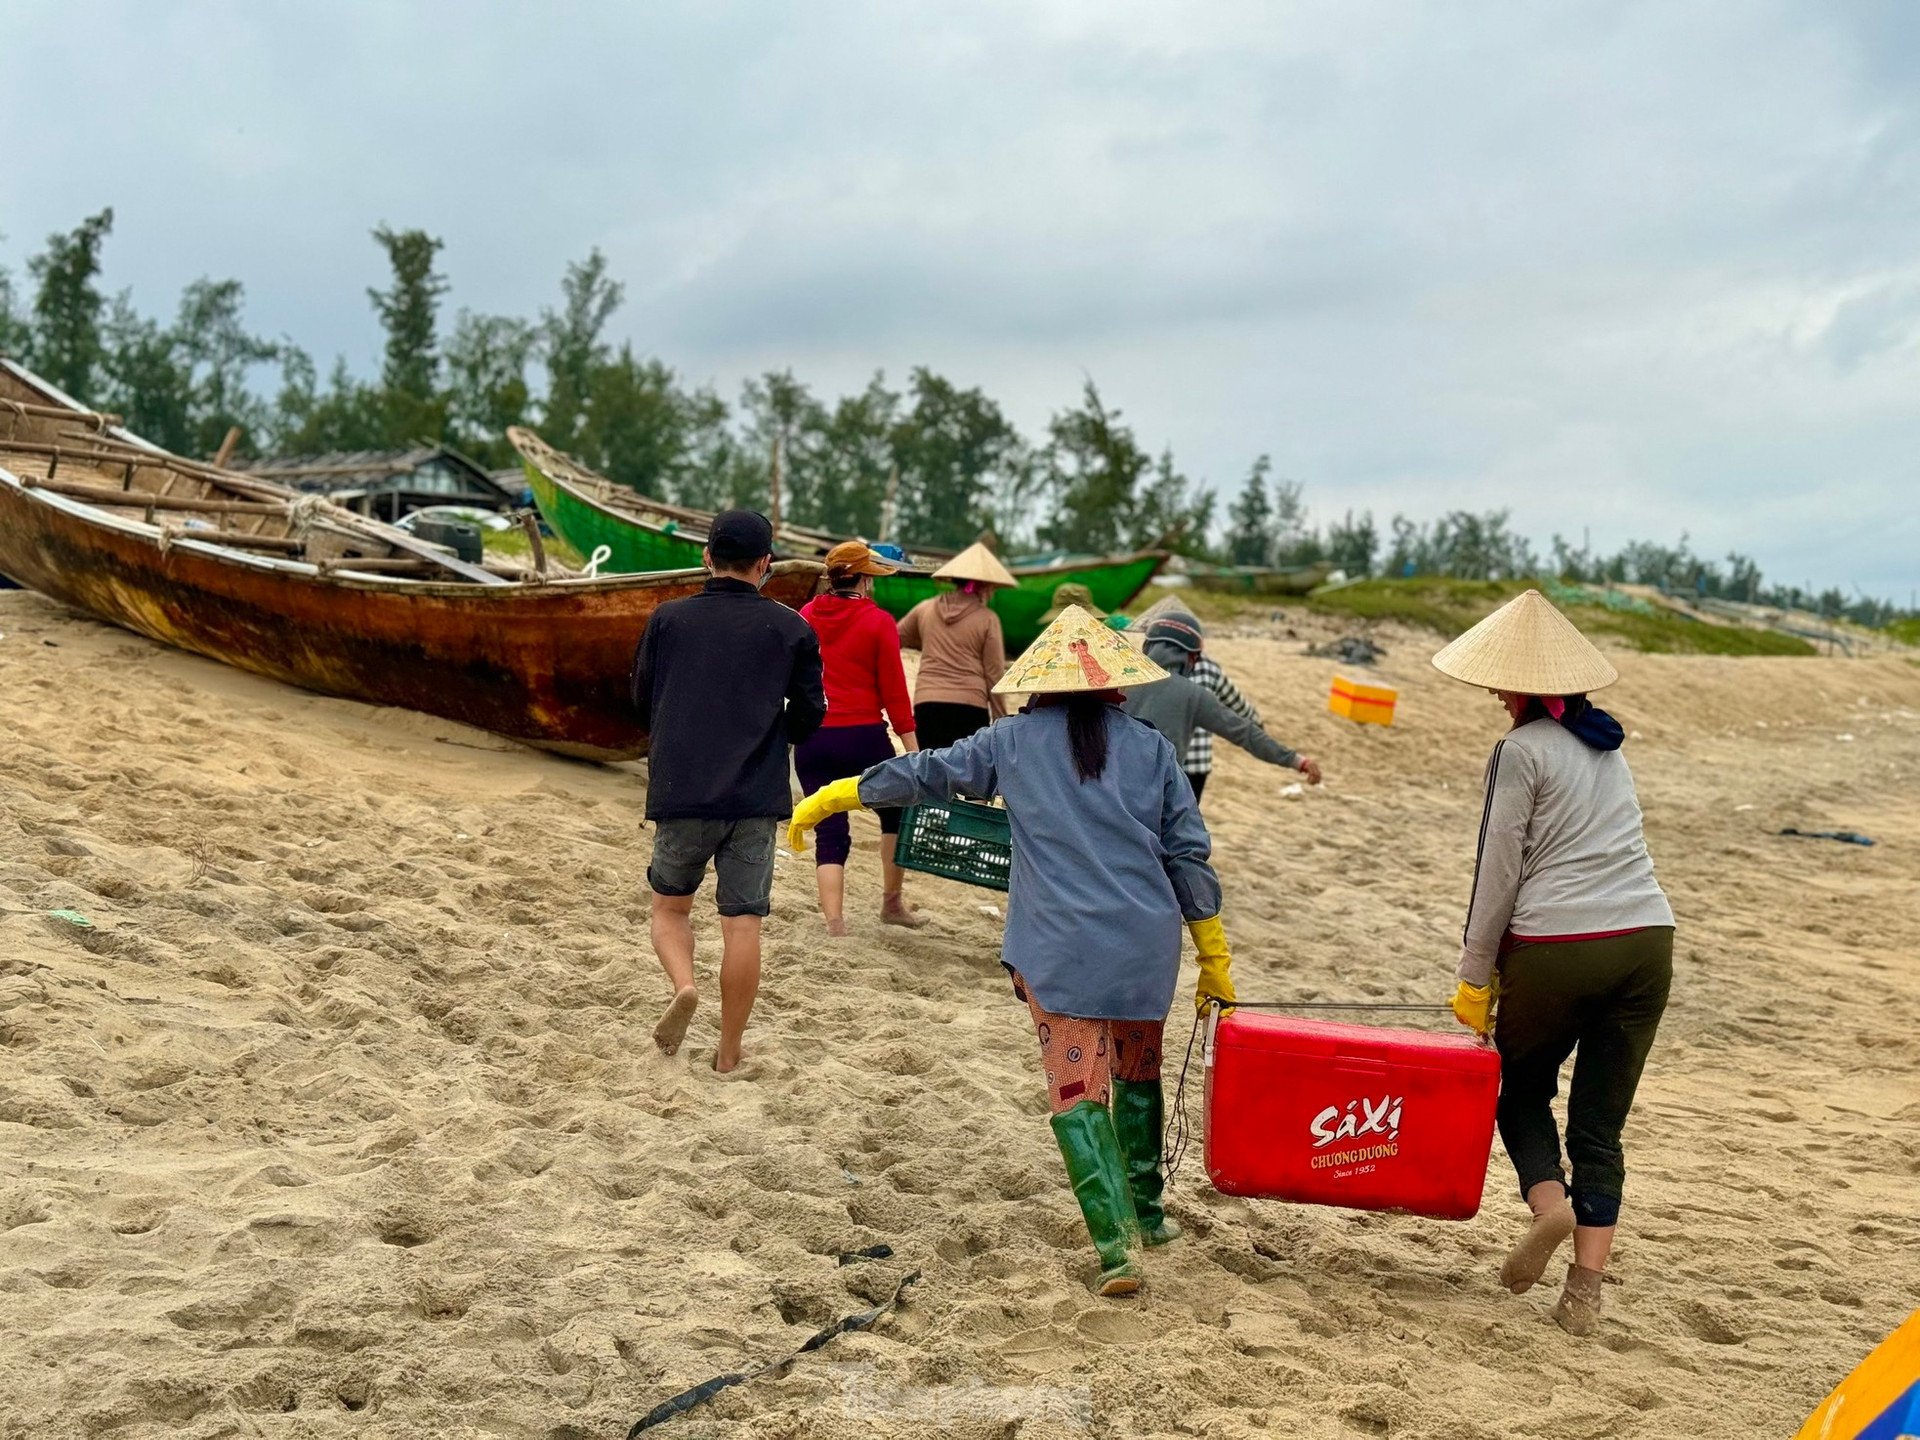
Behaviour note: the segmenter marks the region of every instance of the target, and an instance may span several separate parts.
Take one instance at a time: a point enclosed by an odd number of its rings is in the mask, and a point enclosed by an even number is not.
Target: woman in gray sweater
[[[1647,853],[1633,779],[1620,749],[1623,729],[1585,696],[1619,678],[1610,663],[1538,592],[1531,589],[1439,651],[1432,662],[1444,674],[1489,689],[1503,702],[1512,724],[1488,760],[1485,803],[1453,1008],[1460,1021],[1493,1038],[1503,1060],[1498,1126],[1534,1221],[1502,1265],[1502,1284],[1518,1295],[1533,1286],[1570,1233],[1575,1255],[1553,1318],[1573,1335],[1589,1334],[1600,1315],[1602,1275],[1615,1233],[1625,1176],[1621,1133],[1669,994],[1674,918]],[[1561,1066],[1571,1053],[1576,1058],[1567,1106],[1566,1153],[1573,1169],[1569,1187],[1551,1107]]]

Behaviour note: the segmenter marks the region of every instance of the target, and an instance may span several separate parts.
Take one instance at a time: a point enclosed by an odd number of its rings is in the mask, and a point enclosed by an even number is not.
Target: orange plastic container
[[[1390,726],[1393,721],[1398,691],[1389,687],[1365,685],[1336,675],[1330,689],[1329,709],[1334,713],[1359,723],[1368,723]]]
[[[1472,1036],[1428,1033],[1255,1013],[1242,1009],[1220,1017],[1209,1035],[1205,1059],[1206,1167],[1214,1188],[1228,1194],[1370,1210],[1399,1210],[1437,1218],[1466,1219],[1477,1213],[1484,1187],[1499,1089],[1500,1062],[1494,1047]]]

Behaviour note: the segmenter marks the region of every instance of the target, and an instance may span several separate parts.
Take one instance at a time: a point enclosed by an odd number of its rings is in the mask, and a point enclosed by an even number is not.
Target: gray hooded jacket
[[[1227,708],[1214,694],[1186,676],[1191,654],[1181,646],[1165,641],[1149,641],[1146,655],[1171,673],[1168,680],[1130,690],[1124,705],[1125,712],[1160,731],[1172,744],[1177,755],[1186,756],[1193,732],[1199,728],[1229,741],[1268,763],[1297,769],[1299,753],[1271,738],[1256,722]]]

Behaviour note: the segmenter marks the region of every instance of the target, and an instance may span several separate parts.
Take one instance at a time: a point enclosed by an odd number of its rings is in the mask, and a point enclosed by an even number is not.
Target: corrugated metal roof
[[[405,480],[422,470],[451,471],[469,492],[511,498],[511,490],[452,447],[421,445],[402,450],[338,452],[301,456],[274,456],[246,462],[244,470],[311,492],[332,493],[343,489],[368,490],[406,489]]]

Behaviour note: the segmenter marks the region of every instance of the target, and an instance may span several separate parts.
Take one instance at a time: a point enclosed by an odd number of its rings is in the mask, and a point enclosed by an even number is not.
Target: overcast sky
[[[1188,473],[1231,492],[1259,452],[1304,486],[1317,515],[1506,507],[1537,541],[1590,528],[1597,548],[1638,536],[1755,553],[1771,580],[1859,587],[1906,602],[1920,565],[1920,5],[1894,0],[1446,4],[1439,0],[1133,4],[1118,0],[897,3],[241,4],[6,0],[0,22],[8,83],[0,92],[0,262],[17,273],[47,233],[112,204],[106,283],[167,314],[181,285],[203,273],[245,281],[254,328],[371,369],[379,341],[364,289],[385,279],[372,225],[420,226],[443,238],[452,305],[528,316],[553,300],[564,263],[599,245],[629,290],[614,333],[731,396],[747,374],[787,365],[829,395],[921,363],[993,393],[1031,434],[1092,375],[1149,446],[1170,445]]]

